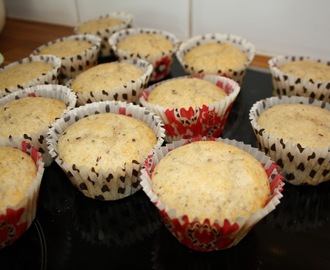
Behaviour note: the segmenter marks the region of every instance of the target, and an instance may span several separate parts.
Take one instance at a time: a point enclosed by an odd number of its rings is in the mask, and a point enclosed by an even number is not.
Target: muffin
[[[217,139],[196,138],[189,141],[181,140],[167,145],[156,151],[148,157],[141,175],[143,190],[159,210],[162,219],[166,226],[171,232],[183,245],[198,251],[208,251],[225,249],[235,245],[243,238],[256,223],[274,209],[279,202],[283,185],[281,176],[277,171],[276,167],[270,159],[255,148],[236,141]]]
[[[272,76],[273,90],[273,96],[280,96],[284,95],[288,96],[303,96],[327,102],[330,102],[330,61],[311,57],[297,56],[278,56],[268,60],[269,68]]]
[[[176,53],[177,58],[187,74],[210,74],[219,75],[231,78],[240,84],[242,84],[247,68],[253,60],[255,53],[255,48],[253,44],[245,39],[236,35],[215,33],[211,33],[193,37],[181,43]]]
[[[119,30],[124,29],[131,27],[133,16],[130,14],[123,12],[113,12],[84,22],[78,26],[74,28],[74,34],[91,34],[97,36],[101,39],[101,45],[99,57],[108,57],[113,55],[110,45],[108,41],[109,37],[114,33]]]
[[[50,153],[74,185],[87,197],[100,200],[117,200],[133,194],[141,188],[139,184],[139,174],[141,165],[149,152],[163,143],[164,131],[160,118],[146,109],[129,103],[110,101],[104,101],[84,105],[67,112],[52,125],[47,135],[47,142]]]
[[[19,144],[12,142],[0,139],[0,167],[1,171],[0,180],[1,185],[0,194],[0,245],[0,249],[12,244],[28,230],[36,215],[37,209],[37,203],[40,185],[44,170],[44,165],[40,151],[24,141]]]
[[[142,91],[147,87],[153,68],[151,64],[141,59],[135,59],[131,60],[119,61],[99,64],[81,73],[71,80],[66,84],[77,94],[78,100],[78,105],[84,105],[84,104],[98,101],[115,100],[126,102],[130,102],[135,104],[139,103],[139,97]]]
[[[85,70],[96,65],[100,48],[101,39],[96,36],[87,34],[82,34],[78,35],[73,35],[56,39],[45,44],[40,46],[33,51],[31,55],[40,55],[49,54],[57,56],[61,59],[61,66],[59,80],[60,83],[64,84],[71,78]]]
[[[22,89],[28,87],[40,84],[57,84],[60,71],[61,63],[61,59],[55,56],[51,55],[44,55],[40,56],[31,56],[12,63],[7,65],[0,69],[0,98],[11,93]]]
[[[234,81],[224,77],[213,75],[184,76],[166,80],[150,86],[142,92],[140,99],[141,105],[148,108],[158,114],[162,119],[166,133],[165,141],[170,142],[184,138],[199,137],[207,136],[208,137],[219,137],[224,129],[230,110],[240,90],[240,86]]]
[[[0,99],[0,119],[1,125],[0,134],[0,138],[13,140],[18,142],[24,140],[39,148],[39,150],[43,155],[45,166],[49,166],[53,159],[50,157],[46,143],[46,134],[51,123],[61,116],[64,111],[75,107],[76,101],[76,97],[72,91],[65,86],[49,84],[51,85],[41,85],[35,86],[14,92]]]
[[[304,97],[288,96],[274,97],[258,101],[254,104],[250,110],[250,119],[252,127],[257,139],[259,149],[263,151],[275,161],[278,165],[287,182],[296,185],[306,184],[315,185],[330,180],[330,150],[329,146],[330,136],[330,104]]]
[[[178,47],[179,40],[171,33],[157,29],[141,28],[132,28],[128,29],[124,29],[116,32],[109,39],[109,43],[116,56],[120,59],[142,59],[148,61],[153,65],[154,69],[150,81],[156,81],[162,79],[168,75],[170,71],[174,55]]]

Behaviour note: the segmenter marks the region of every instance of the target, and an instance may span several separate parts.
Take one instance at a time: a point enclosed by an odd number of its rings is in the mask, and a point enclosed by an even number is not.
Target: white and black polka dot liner
[[[282,138],[277,138],[268,133],[262,128],[257,123],[259,117],[263,111],[277,104],[307,104],[320,107],[330,111],[330,104],[317,100],[305,97],[289,96],[284,96],[280,97],[273,97],[258,101],[254,104],[250,110],[249,117],[254,133],[257,139],[258,148],[264,152],[274,160],[277,164],[286,181],[292,184],[297,185],[305,184],[314,185],[330,180],[330,145],[324,149],[320,148],[314,149],[313,150],[309,147],[302,147],[299,143],[295,144],[290,142],[284,142]]]
[[[223,43],[228,43],[236,47],[242,51],[246,55],[247,59],[246,63],[242,66],[236,69],[224,70],[218,70],[217,75],[225,76],[231,78],[240,84],[242,84],[247,68],[250,64],[254,58],[255,54],[255,48],[253,44],[244,38],[236,35],[223,33],[209,33],[201,35],[195,36],[189,39],[184,41],[180,44],[179,48],[176,53],[176,57],[184,69],[187,74],[202,74],[206,73],[202,70],[197,70],[192,66],[185,63],[184,58],[187,53],[194,48],[200,45],[212,42]]]
[[[299,78],[299,77],[283,73],[279,68],[283,64],[294,61],[305,61],[305,60],[318,62],[326,65],[330,67],[330,61],[306,56],[278,56],[274,57],[268,61],[270,71],[272,76],[273,92],[273,96],[304,96],[310,98],[321,100],[326,102],[330,102],[330,81],[314,81],[310,79]]]

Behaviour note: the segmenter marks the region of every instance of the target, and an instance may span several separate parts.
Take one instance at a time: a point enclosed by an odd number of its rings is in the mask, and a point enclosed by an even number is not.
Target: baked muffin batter
[[[13,206],[20,202],[26,195],[27,190],[31,185],[35,178],[37,174],[37,168],[32,158],[27,154],[17,148],[4,146],[0,146],[0,172],[1,170],[0,179],[0,212],[4,211],[7,206]]]
[[[134,35],[128,36],[117,44],[118,49],[121,49],[128,52],[143,55],[143,56],[150,55],[155,55],[172,50],[174,45],[162,35],[158,34],[141,33]]]
[[[152,129],[143,122],[135,118],[119,114],[106,113],[87,116],[81,119],[67,128],[58,141],[58,151],[60,158],[69,163],[79,167],[84,165],[88,168],[94,168],[96,172],[101,168],[106,169],[111,168],[115,170],[119,167],[123,168],[126,163],[131,164],[133,160],[139,161],[148,154],[157,142],[157,138]]]
[[[188,144],[177,148],[171,151],[164,157],[160,161],[156,166],[152,175],[152,186],[153,190],[160,200],[165,203],[170,208],[176,209],[178,215],[186,214],[192,220],[197,217],[202,222],[208,218],[212,223],[216,220],[222,222],[225,218],[232,222],[238,217],[249,217],[251,214],[264,207],[270,192],[268,177],[263,167],[253,156],[239,148],[222,142],[210,141],[202,141]]]
[[[315,106],[303,104],[279,104],[272,107],[262,112],[262,113],[258,119],[258,125],[266,130],[266,132],[272,136],[278,138],[282,138],[284,142],[291,142],[295,144],[300,144],[303,148],[308,146],[312,149],[319,148],[328,148],[330,140],[330,111]]]
[[[181,78],[177,79],[173,79],[162,83],[158,86],[153,89],[148,97],[148,102],[169,108],[178,108],[201,107],[204,105],[209,105],[222,99],[226,98],[227,94],[223,89],[206,80],[195,78]]]
[[[305,61],[296,61],[288,62],[280,66],[279,69],[284,73],[308,80],[311,79],[315,82],[316,81],[330,81],[330,66],[319,62],[313,61],[303,60]]]
[[[245,54],[239,49],[232,45],[228,43],[211,43],[206,43],[193,48],[184,56],[184,62],[188,65],[193,67],[197,71],[201,70],[205,73],[215,74],[224,72],[230,70],[238,69],[247,62],[247,58]]]
[[[7,69],[0,73],[0,89],[3,89],[16,86],[25,84],[34,79],[40,76],[45,74],[53,69],[53,67],[51,64],[44,62],[29,62],[25,63],[19,64]]]
[[[130,63],[122,62],[112,62],[110,63],[100,64],[85,71],[77,76],[73,81],[71,87],[75,92],[83,93],[96,92],[101,92],[104,90],[112,89],[125,84],[128,82],[136,80],[143,75],[143,71],[139,68]]]

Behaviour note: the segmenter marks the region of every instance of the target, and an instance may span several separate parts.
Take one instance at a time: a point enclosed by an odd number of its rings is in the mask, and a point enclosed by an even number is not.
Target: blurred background
[[[178,0],[92,0],[0,0],[4,5],[7,17],[70,26],[75,26],[84,21],[108,13],[116,11],[124,11],[133,14],[133,27],[149,27],[162,29],[173,33],[182,40],[195,35],[211,32],[228,33],[239,35],[246,38],[254,44],[258,54],[270,56],[281,54],[288,54],[303,55],[330,59],[330,18],[329,14],[330,6],[330,0],[248,0]],[[1,15],[1,2],[0,4],[0,17]]]

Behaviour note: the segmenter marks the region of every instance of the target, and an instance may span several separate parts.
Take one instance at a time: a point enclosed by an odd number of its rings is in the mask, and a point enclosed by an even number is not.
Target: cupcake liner
[[[57,84],[61,66],[61,59],[53,55],[33,55],[35,56],[30,56],[22,59],[18,61],[11,63],[0,69],[0,73],[1,73],[14,67],[17,65],[33,62],[45,62],[51,64],[54,68],[46,73],[39,74],[41,75],[28,81],[26,83],[17,85],[3,89],[0,89],[0,98],[9,94],[20,90],[24,88],[36,85],[47,84]]]
[[[99,37],[93,35],[87,34],[80,34],[78,35],[73,35],[59,38],[55,40],[47,42],[47,43],[40,46],[33,51],[30,55],[39,55],[40,51],[47,47],[56,43],[61,42],[65,40],[74,40],[88,42],[93,45],[81,53],[71,56],[65,57],[61,57],[61,66],[59,78],[59,83],[64,84],[71,78],[85,70],[97,64],[101,41]]]
[[[288,74],[283,73],[279,68],[283,64],[294,61],[302,61],[307,60],[322,63],[326,65],[330,65],[329,60],[324,60],[316,58],[305,56],[279,56],[271,58],[268,62],[272,78],[273,90],[273,96],[302,96],[320,100],[326,102],[330,102],[330,81],[315,81],[308,79],[300,78],[296,76]]]
[[[115,248],[124,248],[151,237],[156,230],[161,226],[161,221],[156,209],[141,190],[133,196],[128,197],[119,201],[113,202],[103,202],[92,200],[81,195],[76,198],[77,207],[78,211],[75,211],[74,218],[74,226],[79,230],[81,237],[90,243]]]
[[[129,14],[125,12],[115,12],[111,13],[100,16],[96,19],[89,20],[83,23],[99,19],[110,18],[122,20],[122,23],[116,25],[110,28],[102,29],[100,29],[94,32],[82,32],[79,28],[79,26],[75,27],[73,31],[76,34],[91,34],[99,37],[101,40],[100,48],[99,57],[108,57],[113,55],[110,44],[109,44],[108,40],[112,34],[113,34],[117,31],[128,28],[130,28],[133,20],[133,15]]]
[[[118,168],[114,170],[110,168],[104,169],[100,169],[96,174],[94,168],[89,168],[85,166],[78,166],[63,161],[59,156],[57,148],[57,144],[60,137],[67,127],[76,122],[80,119],[90,115],[101,113],[113,113],[127,115],[140,120],[148,125],[153,130],[157,137],[157,141],[154,150],[162,145],[165,132],[161,121],[158,116],[146,109],[129,103],[110,101],[104,101],[84,105],[67,112],[64,116],[52,124],[46,138],[49,151],[51,155],[66,174],[74,186],[86,196],[94,199],[103,200],[115,200],[127,197],[135,193],[136,191],[141,189],[139,175],[140,169],[144,161],[145,157],[140,160],[125,165],[125,168]]]
[[[258,101],[250,108],[249,118],[258,143],[258,148],[265,153],[278,164],[279,169],[285,178],[284,180],[292,184],[297,185],[303,184],[316,185],[322,182],[330,180],[330,148],[318,149],[313,150],[309,147],[304,148],[299,144],[295,144],[291,142],[284,142],[282,138],[277,138],[272,136],[259,126],[257,122],[260,115],[263,111],[275,105],[287,103],[290,104],[306,104],[315,106],[330,110],[330,104],[318,100],[310,99],[306,97],[286,96],[280,97],[273,97]]]
[[[120,86],[110,89],[105,89],[100,92],[96,92],[92,90],[88,93],[76,93],[78,98],[77,105],[86,105],[84,104],[100,101],[109,101],[113,100],[118,101],[129,102],[135,104],[139,104],[139,97],[144,89],[147,87],[153,68],[151,64],[143,60],[139,59],[132,59],[130,60],[124,60],[121,62],[127,62],[141,69],[144,73],[141,77],[135,80],[131,80]],[[67,84],[68,87],[71,87],[74,79],[69,80]]]
[[[234,81],[228,78],[215,75],[196,75],[192,76],[188,75],[187,76],[177,77],[169,80],[174,80],[180,78],[186,78],[194,77],[206,80],[223,89],[227,94],[226,98],[212,104],[206,104],[201,108],[199,107],[186,109],[182,108],[169,109],[165,107],[148,102],[148,96],[154,88],[165,81],[152,85],[143,91],[140,100],[141,105],[148,108],[158,114],[163,121],[166,132],[165,141],[170,142],[177,140],[195,137],[201,137],[205,136],[210,137],[219,137],[224,129],[226,124],[227,119],[234,102],[240,91],[240,86]]]
[[[108,41],[114,53],[120,60],[131,59],[142,59],[152,64],[154,68],[153,72],[151,76],[150,80],[153,81],[161,80],[169,74],[174,57],[175,53],[178,48],[179,40],[171,33],[164,31],[156,29],[144,28],[132,28],[120,30],[115,33],[110,37]],[[153,55],[145,55],[128,52],[118,48],[117,45],[119,42],[130,36],[134,35],[143,34],[141,33],[158,34],[162,35],[173,44],[173,49],[169,51],[162,52],[161,54]]]
[[[36,216],[37,208],[37,201],[38,199],[40,186],[44,170],[44,165],[42,157],[40,152],[28,142],[24,141],[18,143],[8,140],[0,139],[0,145],[4,146],[8,146],[17,148],[28,154],[34,161],[37,167],[37,174],[34,180],[31,185],[26,192],[25,196],[20,202],[15,205],[8,205],[6,209],[0,211],[0,249],[12,244],[19,238],[28,230]]]
[[[180,140],[164,146],[157,150],[149,156],[145,163],[144,167],[141,171],[141,183],[143,190],[158,209],[161,217],[166,227],[179,242],[191,249],[204,252],[216,250],[220,250],[229,248],[239,243],[248,233],[252,229],[254,225],[271,212],[279,204],[282,197],[281,193],[283,188],[282,176],[278,173],[276,164],[268,157],[263,153],[257,149],[238,141],[219,138],[207,138],[194,138],[190,140]],[[249,218],[237,217],[233,225],[227,220],[217,220],[212,224],[208,219],[200,221],[197,217],[191,220],[185,215],[179,216],[175,209],[171,209],[159,199],[152,189],[151,179],[153,170],[160,160],[170,151],[185,144],[195,141],[212,140],[219,141],[236,146],[253,155],[263,166],[269,178],[271,193],[264,207],[258,211],[252,214]]]
[[[57,99],[63,101],[67,106],[67,110],[74,108],[76,103],[77,98],[73,92],[68,87],[60,85],[52,84],[46,85],[38,85],[23,89],[10,94],[0,99],[0,105],[3,105],[11,101],[29,96],[38,96]],[[39,148],[39,151],[42,153],[45,164],[45,167],[47,167],[51,164],[53,160],[49,153],[46,142],[46,137],[49,127],[45,126],[36,133],[24,134],[21,136],[11,136],[10,140],[18,143],[23,140],[27,141],[35,147]]]
[[[242,37],[235,35],[231,34],[211,33],[205,34],[193,37],[181,43],[176,53],[176,56],[179,62],[182,66],[186,73],[191,75],[194,74],[204,74],[203,70],[197,70],[192,66],[185,63],[184,58],[187,53],[194,48],[200,45],[207,43],[228,43],[238,48],[245,54],[247,58],[247,62],[243,65],[236,69],[224,70],[220,70],[214,75],[219,75],[231,78],[237,82],[241,85],[242,83],[248,67],[251,63],[254,58],[255,54],[255,48],[253,44]]]

